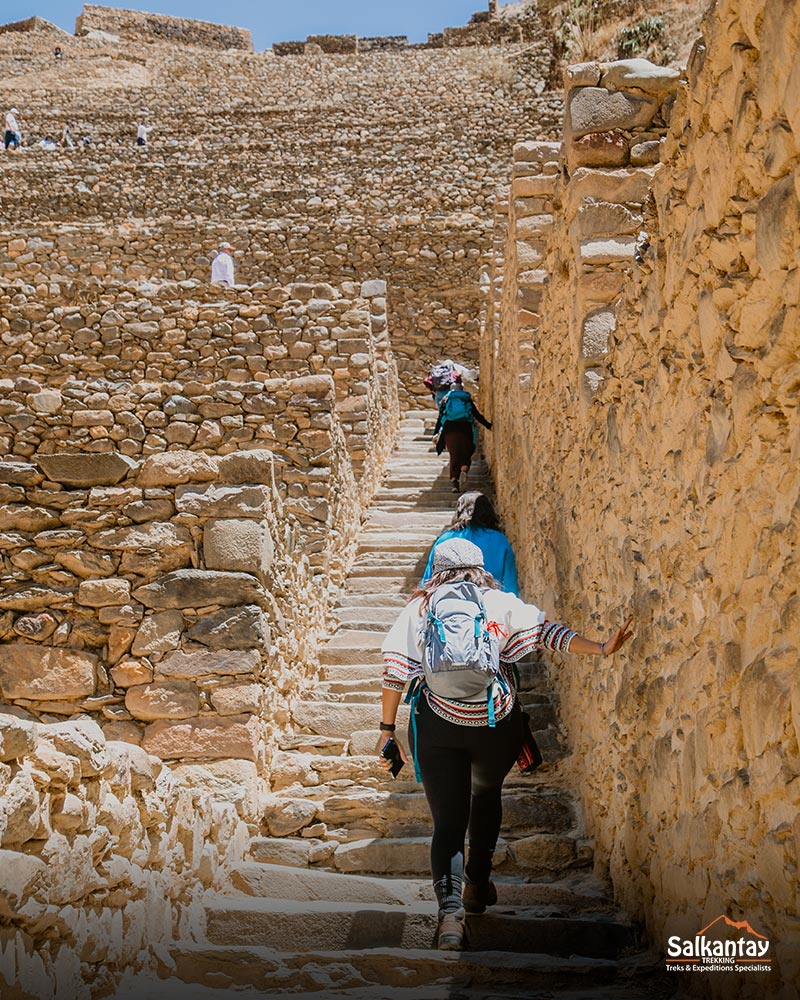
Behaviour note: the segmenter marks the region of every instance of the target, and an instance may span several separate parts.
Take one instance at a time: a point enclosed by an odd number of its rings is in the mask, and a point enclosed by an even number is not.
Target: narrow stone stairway
[[[339,625],[321,651],[322,676],[318,685],[294,711],[296,733],[273,761],[273,792],[264,823],[264,836],[252,841],[249,860],[233,867],[227,890],[206,893],[194,940],[178,943],[162,960],[160,974],[172,980],[170,994],[195,997],[299,995],[310,998],[377,998],[533,1000],[537,998],[631,1000],[673,996],[656,959],[640,949],[638,928],[617,911],[608,887],[592,875],[592,848],[584,837],[577,803],[562,781],[556,716],[543,669],[535,658],[522,666],[522,697],[547,761],[532,777],[514,770],[505,783],[503,829],[495,858],[499,903],[485,914],[468,918],[469,950],[459,954],[433,950],[437,910],[429,880],[430,820],[425,798],[409,764],[396,781],[379,769],[375,755],[380,693],[380,642],[421,575],[431,543],[450,520],[455,502],[443,460],[431,449],[432,411],[407,413],[390,466],[363,527],[358,556],[336,610]],[[492,492],[486,466],[479,458],[471,471],[469,487]],[[400,733],[408,719],[404,705],[397,722]]]

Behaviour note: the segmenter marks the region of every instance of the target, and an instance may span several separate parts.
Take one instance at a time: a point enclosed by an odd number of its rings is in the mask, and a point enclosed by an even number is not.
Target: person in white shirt
[[[14,149],[18,149],[21,144],[21,134],[16,117],[19,112],[17,108],[11,108],[5,117],[5,122],[4,145],[7,150],[11,145]]]
[[[154,126],[150,126],[140,123],[137,128],[136,146],[143,146],[147,145],[149,134],[154,128]]]
[[[234,277],[233,248],[230,243],[224,242],[220,244],[219,251],[213,261],[211,269],[211,283],[233,286],[235,283]]]
[[[56,143],[51,135],[46,135],[38,144],[42,149],[50,151],[56,150],[58,148]]]

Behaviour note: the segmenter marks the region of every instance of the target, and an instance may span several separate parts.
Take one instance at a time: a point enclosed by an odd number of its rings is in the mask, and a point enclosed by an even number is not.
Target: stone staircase
[[[503,829],[495,858],[499,903],[485,914],[468,918],[469,951],[457,954],[433,950],[437,911],[429,878],[430,813],[410,765],[395,782],[383,773],[375,758],[381,675],[380,642],[423,570],[431,543],[451,519],[454,501],[444,463],[430,448],[431,410],[406,414],[388,473],[363,528],[359,553],[336,612],[340,625],[321,651],[322,677],[316,689],[294,709],[296,732],[273,761],[273,792],[265,820],[264,836],[252,841],[249,860],[232,867],[228,888],[204,895],[197,928],[160,957],[160,971],[175,998],[291,996],[322,998],[464,998],[538,998],[632,1000],[673,996],[674,989],[661,973],[658,960],[641,949],[639,930],[615,906],[608,887],[592,875],[592,847],[582,835],[578,805],[563,783],[556,717],[542,668],[535,660],[524,664],[522,697],[548,761],[534,776],[520,776],[515,768],[505,784]],[[491,490],[486,466],[479,458],[471,472],[470,487]],[[119,998],[147,1000],[141,984],[131,983],[117,994]],[[408,709],[401,707],[397,731],[407,722]]]

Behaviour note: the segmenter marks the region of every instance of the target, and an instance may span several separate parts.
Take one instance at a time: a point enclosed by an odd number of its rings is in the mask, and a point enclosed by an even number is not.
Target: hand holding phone
[[[402,768],[404,764],[399,746],[393,738],[389,738],[380,751],[380,755],[385,759],[391,762],[390,771],[395,779]]]

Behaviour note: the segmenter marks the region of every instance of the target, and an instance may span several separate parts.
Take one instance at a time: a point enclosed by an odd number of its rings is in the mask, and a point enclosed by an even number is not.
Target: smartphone
[[[390,770],[392,775],[395,779],[404,765],[398,745],[393,738],[389,738],[381,751],[381,756],[391,762],[391,766]]]

